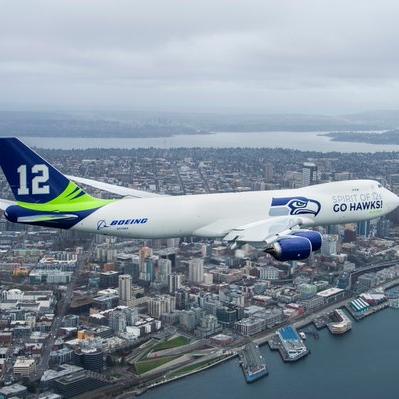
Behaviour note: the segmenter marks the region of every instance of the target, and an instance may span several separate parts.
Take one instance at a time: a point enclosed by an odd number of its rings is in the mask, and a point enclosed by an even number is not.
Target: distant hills
[[[325,135],[331,137],[331,141],[356,142],[361,143],[391,145],[399,145],[399,130],[395,129],[379,133],[375,132],[332,132]]]
[[[336,116],[324,115],[278,114],[236,114],[186,113],[135,111],[105,112],[37,112],[13,111],[0,111],[0,136],[34,136],[53,137],[57,136],[72,137],[165,137],[182,134],[203,134],[213,132],[237,132],[304,131],[332,131],[333,139],[338,140],[353,141],[353,139],[380,140],[382,136],[374,137],[375,133],[366,133],[372,136],[353,136],[353,131],[390,130],[383,135],[389,144],[395,144],[390,139],[396,139],[397,129],[399,125],[399,109],[390,111],[378,111]],[[335,136],[341,132],[346,136]],[[364,141],[373,143],[378,141]]]

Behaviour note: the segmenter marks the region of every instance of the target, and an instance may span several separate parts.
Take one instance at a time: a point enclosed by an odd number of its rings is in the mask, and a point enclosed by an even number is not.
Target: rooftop
[[[8,396],[11,394],[17,394],[26,391],[27,389],[25,386],[17,383],[11,385],[2,387],[0,390],[0,394],[2,394],[6,396]]]
[[[323,297],[329,297],[337,294],[345,290],[339,288],[333,287],[319,292],[317,295]]]

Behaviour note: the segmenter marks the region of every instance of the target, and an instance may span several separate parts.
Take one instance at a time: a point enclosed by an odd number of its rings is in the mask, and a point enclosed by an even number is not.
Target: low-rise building
[[[19,384],[13,384],[11,385],[2,387],[0,390],[0,398],[3,399],[9,399],[15,397],[21,398],[25,398],[27,395],[27,389],[28,388],[23,385]]]
[[[266,329],[266,323],[265,319],[258,318],[254,317],[248,317],[250,318],[243,319],[235,323],[235,328],[238,333],[245,336],[249,336],[254,335]]]
[[[22,377],[28,377],[32,375],[35,372],[36,368],[36,363],[34,359],[28,358],[20,357],[16,359],[16,360],[13,367],[13,372],[15,376]]]

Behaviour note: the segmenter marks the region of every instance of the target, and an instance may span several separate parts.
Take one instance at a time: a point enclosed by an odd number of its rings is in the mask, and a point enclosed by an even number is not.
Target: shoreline
[[[145,387],[141,388],[136,388],[120,394],[115,399],[126,399],[131,397],[131,395],[139,396],[151,389],[157,388],[157,387],[168,384],[180,379],[187,377],[191,375],[196,374],[218,365],[234,358],[238,356],[238,353],[234,352],[235,353],[230,354],[223,358],[211,363],[193,370],[185,372],[179,375],[156,382],[153,383]]]
[[[317,153],[360,153],[399,152],[399,146],[375,145],[364,143],[349,143],[333,141],[327,136],[325,131],[308,131],[296,132],[292,131],[244,132],[220,132],[214,131],[206,134],[194,134],[188,135],[184,134],[159,137],[124,137],[120,138],[114,137],[66,137],[62,136],[54,137],[27,136],[19,135],[20,139],[30,146],[47,150],[90,150],[97,149],[101,150],[134,149],[179,149],[183,148],[218,149],[281,149]]]
[[[269,341],[274,335],[276,330],[285,325],[291,324],[297,329],[305,327],[313,323],[313,321],[321,315],[335,309],[344,307],[359,294],[355,294],[339,302],[330,305],[312,314],[298,320],[295,320],[289,323],[284,323],[261,337],[255,337],[251,340],[260,346],[267,345]],[[168,379],[153,383],[144,388],[137,394],[137,388],[129,391],[129,395],[136,395],[136,396],[141,395],[150,390],[158,387],[203,371],[232,359],[238,356],[238,352],[242,349],[243,345],[231,348],[232,354],[211,364]],[[399,285],[399,278],[380,284],[376,287],[384,287],[385,290]],[[118,399],[124,399],[128,398],[127,393],[122,393],[115,397]],[[372,312],[367,316],[380,312],[382,310],[389,308],[389,306],[385,306],[380,309]]]

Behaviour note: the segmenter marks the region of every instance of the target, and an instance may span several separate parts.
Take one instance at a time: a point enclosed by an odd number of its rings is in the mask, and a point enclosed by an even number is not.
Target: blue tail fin
[[[46,203],[58,197],[68,186],[70,181],[61,173],[31,149],[24,144],[17,138],[0,138],[0,165],[7,179],[16,200],[27,203]]]

